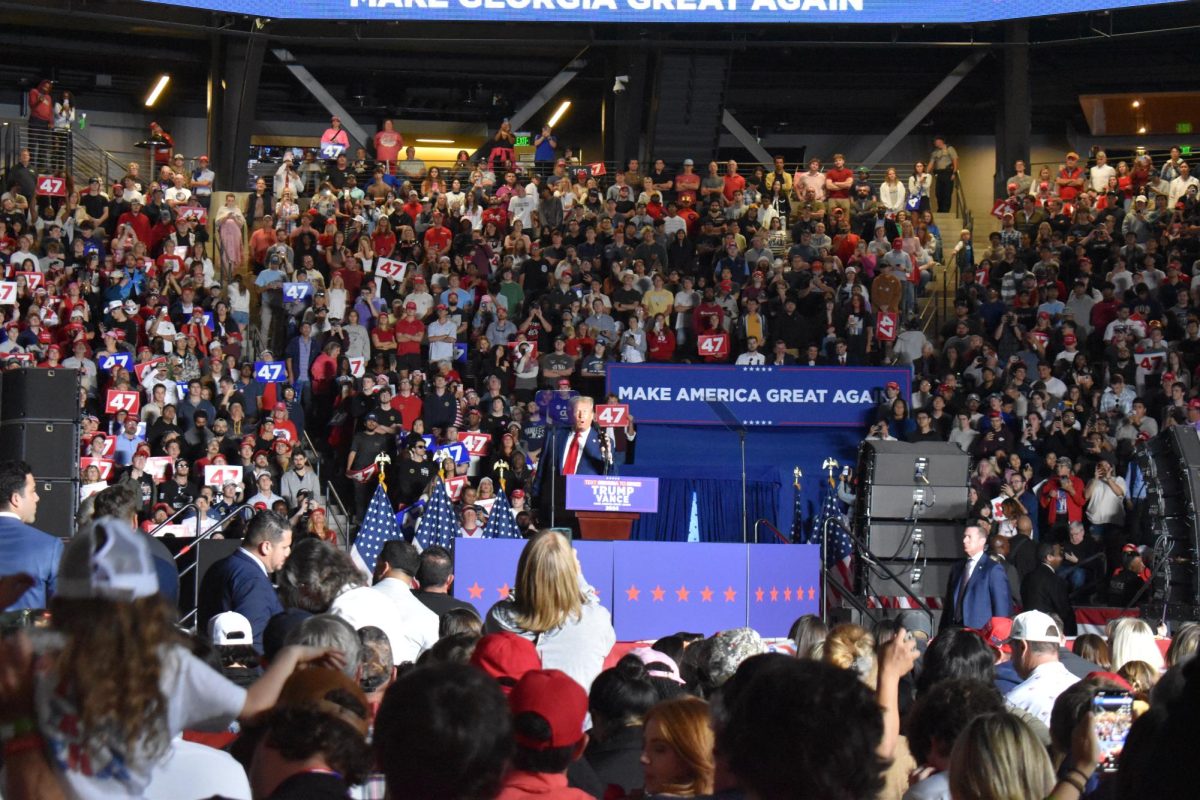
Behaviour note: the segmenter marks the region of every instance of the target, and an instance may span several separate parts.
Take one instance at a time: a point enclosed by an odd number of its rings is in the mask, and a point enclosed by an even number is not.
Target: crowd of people
[[[238,551],[210,571],[200,634],[178,628],[149,539],[136,531],[137,495],[124,484],[101,490],[78,532],[61,551],[56,573],[37,599],[51,611],[45,624],[0,639],[0,737],[3,741],[4,796],[13,800],[81,798],[447,798],[747,798],[948,799],[1190,797],[1194,790],[1186,754],[1197,721],[1199,624],[1180,627],[1166,649],[1143,619],[1116,618],[1105,633],[1066,639],[1062,620],[1037,610],[988,620],[981,629],[947,625],[935,636],[923,611],[863,627],[801,616],[786,639],[765,640],[751,628],[665,635],[651,643],[615,647],[613,621],[586,578],[569,539],[556,531],[537,532],[524,546],[510,594],[483,614],[452,596],[453,562],[445,547],[419,549],[399,538],[386,543],[370,580],[341,549],[312,537],[293,545],[288,520],[269,511],[256,515]],[[6,515],[23,516],[38,502],[27,472],[7,461],[0,472]],[[27,608],[30,575],[0,578],[0,603]],[[251,614],[241,590],[256,580],[270,595],[265,615]]]

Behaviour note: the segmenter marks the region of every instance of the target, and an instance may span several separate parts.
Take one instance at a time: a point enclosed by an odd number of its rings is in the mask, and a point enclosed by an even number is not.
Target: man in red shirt
[[[337,392],[336,376],[341,349],[341,343],[337,340],[329,340],[324,346],[321,353],[314,359],[310,367],[311,382],[310,387],[314,409],[314,420],[312,429],[320,431],[325,429],[331,416]],[[319,441],[323,441],[322,437],[314,437]]]
[[[453,238],[452,232],[445,226],[443,216],[440,211],[434,211],[432,215],[432,224],[426,231],[424,235],[424,241],[426,248],[439,254],[446,253]]]
[[[1056,463],[1056,474],[1045,481],[1039,493],[1039,503],[1046,512],[1049,526],[1053,529],[1060,528],[1065,531],[1069,523],[1081,521],[1086,500],[1085,487],[1081,479],[1072,474],[1072,463],[1069,457],[1059,456]]]
[[[1069,152],[1066,157],[1066,163],[1060,170],[1055,182],[1058,188],[1058,195],[1064,203],[1071,203],[1078,197],[1080,190],[1085,186],[1085,177],[1083,168],[1078,165],[1078,155],[1073,152]]]
[[[733,160],[729,160],[726,165],[727,169],[725,176],[723,176],[724,184],[723,194],[728,204],[733,202],[735,192],[743,191],[745,187],[745,178],[739,175],[737,162]]]
[[[852,171],[846,168],[844,156],[840,153],[833,156],[834,167],[826,171],[826,187],[827,207],[831,216],[834,208],[842,207],[844,217],[849,219],[851,210],[850,191],[854,181]]]
[[[412,392],[412,382],[407,378],[400,378],[399,383],[398,394],[391,400],[391,408],[401,414],[402,427],[406,430],[411,430],[416,419],[420,418],[423,408],[423,400]]]
[[[149,243],[151,239],[151,222],[149,217],[141,212],[143,205],[140,197],[135,197],[130,204],[130,210],[122,214],[118,220],[118,233],[124,225],[130,225],[140,242]]]
[[[692,236],[695,234],[700,215],[692,206],[693,200],[692,196],[688,195],[680,197],[681,207],[678,212],[678,216],[685,220],[687,227],[688,235]]]
[[[674,183],[677,199],[681,202],[686,198],[690,198],[694,203],[700,187],[701,178],[694,170],[694,161],[690,158],[683,161],[683,171],[676,176]]]
[[[273,226],[273,217],[268,213],[262,217],[260,228],[254,231],[251,235],[249,244],[253,266],[260,268],[264,265],[267,251],[279,241]]]
[[[384,121],[382,130],[375,134],[374,141],[376,161],[386,163],[389,169],[394,175],[394,165],[398,158],[398,154],[404,147],[404,140],[402,135],[394,130],[394,122],[389,119]]]
[[[426,330],[424,324],[417,316],[417,304],[411,300],[405,304],[403,317],[394,324],[394,340],[396,344],[396,351],[397,369],[410,371],[420,369],[421,365],[421,346]]]

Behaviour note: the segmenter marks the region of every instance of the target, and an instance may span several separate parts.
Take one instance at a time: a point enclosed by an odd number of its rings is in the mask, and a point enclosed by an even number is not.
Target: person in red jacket
[[[125,225],[130,226],[140,242],[149,245],[151,238],[151,231],[152,227],[150,218],[142,212],[143,204],[141,197],[135,197],[130,203],[130,210],[122,214],[118,219],[118,231]]]
[[[1055,475],[1044,482],[1038,494],[1039,503],[1047,514],[1047,520],[1052,530],[1056,529],[1060,530],[1064,539],[1070,522],[1082,521],[1085,502],[1085,487],[1081,479],[1072,474],[1072,461],[1067,457],[1061,456],[1057,459]],[[1050,536],[1049,541],[1056,540]]]

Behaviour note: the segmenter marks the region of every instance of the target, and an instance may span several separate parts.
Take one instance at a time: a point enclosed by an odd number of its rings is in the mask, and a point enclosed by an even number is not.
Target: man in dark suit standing
[[[553,478],[553,485],[547,479],[542,488],[543,507],[542,522],[548,524],[550,520],[549,512],[552,505],[555,525],[569,526],[578,532],[576,516],[565,508],[566,478],[570,475],[605,475],[611,470],[611,446],[602,433],[593,427],[594,413],[594,399],[586,396],[577,396],[571,400],[570,411],[571,426],[568,430],[558,429],[552,435],[543,458],[550,458],[552,467],[542,473]]]
[[[1066,582],[1056,573],[1063,561],[1063,552],[1061,544],[1053,544],[1042,542],[1037,547],[1038,567],[1023,579],[1021,587],[1021,595],[1023,611],[1035,610],[1056,616],[1063,621],[1064,634],[1069,637],[1077,635],[1077,625]]]
[[[233,554],[213,565],[204,576],[201,585],[198,614],[199,630],[207,630],[208,620],[221,612],[235,611],[246,617],[252,626],[254,648],[261,653],[263,633],[271,617],[284,610],[269,576],[281,568],[291,551],[292,533],[287,520],[272,512],[262,511],[257,514],[248,526],[240,548]]]
[[[969,524],[963,532],[962,543],[966,559],[955,564],[951,572],[943,605],[941,628],[946,629],[952,626],[961,626],[981,630],[992,617],[1009,617],[1012,611],[1012,599],[1005,571],[1001,565],[988,558],[986,552],[987,536],[977,524]]]
[[[63,548],[60,539],[30,526],[36,517],[39,498],[30,465],[22,461],[8,460],[0,462],[0,576],[29,576],[21,579],[29,587],[4,610],[44,609],[54,592],[59,564]]]

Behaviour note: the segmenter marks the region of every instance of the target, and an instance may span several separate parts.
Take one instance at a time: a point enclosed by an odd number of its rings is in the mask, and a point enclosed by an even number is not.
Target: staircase
[[[667,52],[660,54],[650,139],[647,151],[671,164],[677,164],[687,157],[697,161],[696,173],[705,174],[704,164],[716,154],[722,127],[725,93],[729,72],[729,59],[727,55],[716,55]]]

